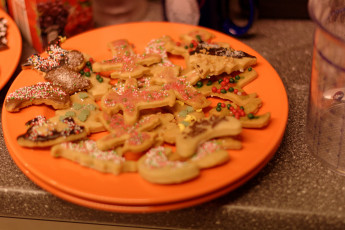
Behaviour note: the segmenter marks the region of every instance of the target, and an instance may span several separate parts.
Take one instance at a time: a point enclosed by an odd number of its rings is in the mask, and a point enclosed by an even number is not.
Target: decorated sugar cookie
[[[97,62],[93,63],[92,67],[95,72],[99,72],[112,71],[111,75],[110,73],[111,78],[122,79],[134,78],[138,78],[142,76],[150,71],[147,66],[157,63],[161,61],[161,57],[156,54],[148,54],[146,53],[142,55],[135,54],[131,45],[128,41],[124,39],[116,40],[108,44],[108,46],[111,51],[113,55],[113,58],[108,60],[104,60],[101,62]]]
[[[199,76],[200,79],[204,79],[208,76],[216,76],[225,73],[230,74],[236,71],[243,71],[249,67],[255,65],[257,60],[254,56],[248,54],[242,51],[238,51],[233,49],[229,49],[212,44],[204,43],[199,43],[196,49],[190,53],[189,60],[188,60],[191,70],[195,70]]]
[[[142,117],[139,121],[132,125],[126,125],[124,118],[121,114],[116,114],[110,115],[104,112],[99,116],[101,121],[109,132],[109,134],[97,140],[97,144],[98,148],[102,150],[106,150],[115,148],[119,146],[124,146],[121,150],[121,154],[122,154],[128,151],[137,152],[141,152],[146,150],[152,146],[155,142],[156,133],[150,133],[145,131],[150,131],[157,127],[161,122],[158,116],[154,115]]]
[[[26,63],[22,65],[22,69],[31,68],[43,73],[44,79],[50,82],[61,85],[67,93],[72,94],[79,91],[87,89],[91,87],[90,81],[79,74],[79,70],[83,68],[85,61],[84,57],[82,53],[76,50],[68,50],[62,49],[60,45],[62,38],[58,38],[51,42],[46,50],[46,56],[41,55],[37,54],[32,55],[28,58]]]
[[[166,148],[159,146],[160,147],[153,148],[144,155],[138,162],[138,169],[139,175],[148,181],[152,183],[163,184],[173,184],[180,183],[196,178],[199,174],[199,168],[194,164],[189,162],[175,161],[171,161],[167,158],[171,152]]]
[[[68,117],[61,120],[57,119],[55,120],[47,119],[43,116],[38,116],[33,119],[28,121],[26,124],[28,127],[27,132],[17,137],[18,144],[25,147],[48,147],[60,143],[67,141],[79,140],[87,136],[87,133],[84,127],[76,124],[72,117]]]
[[[98,149],[95,141],[91,140],[83,140],[76,142],[64,142],[60,144],[52,146],[51,153],[54,157],[62,157],[78,163],[83,166],[87,167],[92,168],[101,172],[106,173],[111,173],[117,175],[123,172],[133,172],[137,171],[137,167],[136,162],[130,161],[126,161],[122,156],[118,155],[116,151],[112,150],[106,151],[102,151]]]
[[[212,116],[200,120],[193,123],[185,128],[180,135],[177,136],[176,141],[176,153],[182,157],[189,157],[193,155],[196,151],[198,146],[202,143],[208,140],[219,137],[234,136],[241,134],[242,128],[241,124],[235,117],[218,117]]]
[[[217,166],[225,163],[229,161],[230,157],[229,158],[229,153],[224,149],[222,149],[220,144],[217,143],[219,142],[213,141],[208,141],[204,143],[198,146],[198,147],[195,154],[190,158],[190,161],[194,163],[201,169],[209,168]]]
[[[86,92],[80,92],[71,96],[72,104],[70,108],[62,110],[56,110],[55,114],[62,119],[66,117],[72,117],[76,122],[78,124],[85,127],[88,133],[94,133],[104,131],[105,129],[102,123],[99,121],[98,116],[101,112],[98,105],[92,96]]]
[[[118,113],[120,110],[123,111],[124,119],[126,124],[134,124],[139,119],[140,110],[147,109],[152,109],[161,107],[166,106],[173,106],[175,102],[175,96],[174,92],[170,89],[156,88],[151,89],[147,88],[143,89],[139,89],[135,79],[128,79],[125,85],[118,85],[111,90],[105,95],[103,97],[101,101],[101,105],[103,110],[110,114]]]
[[[191,106],[196,109],[201,109],[206,107],[210,105],[210,101],[208,101],[204,95],[199,92],[191,85],[184,78],[176,76],[177,72],[173,67],[166,67],[162,66],[159,70],[157,69],[151,81],[152,84],[161,85],[164,90],[173,90],[176,96],[176,98]]]
[[[39,82],[37,84],[20,88],[11,93],[6,97],[5,102],[5,108],[10,112],[17,112],[24,108],[32,105],[36,105],[45,104],[51,106],[55,109],[63,109],[68,108],[71,104],[70,95],[64,90],[59,85],[48,82]]]

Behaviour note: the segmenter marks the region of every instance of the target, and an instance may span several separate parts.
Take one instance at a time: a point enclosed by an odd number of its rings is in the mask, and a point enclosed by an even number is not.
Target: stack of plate
[[[3,88],[12,76],[15,70],[18,65],[21,55],[22,49],[22,40],[20,32],[17,26],[10,16],[4,11],[0,8],[0,18],[5,18],[7,21],[8,30],[7,31],[6,37],[8,41],[8,48],[0,51],[0,90]]]
[[[216,41],[226,42],[236,49],[242,50],[257,57],[258,63],[254,68],[258,73],[258,78],[244,88],[248,93],[256,92],[263,102],[260,113],[271,112],[271,123],[265,129],[244,129],[241,135],[243,146],[241,150],[229,151],[231,159],[227,164],[202,171],[200,176],[196,179],[185,183],[173,185],[162,185],[152,184],[144,180],[136,173],[124,173],[117,176],[98,172],[62,158],[55,158],[50,155],[49,149],[34,149],[24,148],[18,145],[16,139],[18,135],[25,132],[24,123],[38,115],[49,117],[54,116],[54,111],[46,106],[35,106],[24,109],[18,113],[8,113],[4,107],[1,115],[5,140],[11,156],[18,166],[31,180],[44,189],[61,198],[80,205],[103,210],[122,212],[153,212],[183,208],[202,203],[220,196],[236,188],[248,180],[261,170],[274,154],[282,139],[287,122],[288,110],[288,104],[286,92],[279,76],[269,63],[259,54],[249,47],[235,39],[215,31],[210,31],[216,35]],[[125,38],[134,44],[139,53],[143,50],[146,44],[151,40],[168,34],[174,39],[178,39],[179,35],[195,28],[194,26],[180,24],[159,22],[142,22],[125,24],[106,27],[87,32],[67,40],[62,46],[67,49],[76,49],[88,54],[96,60],[103,60],[111,57],[106,45],[109,41]],[[30,85],[44,80],[35,70],[23,70],[9,89],[9,93],[20,87]],[[177,62],[183,63],[175,58]]]

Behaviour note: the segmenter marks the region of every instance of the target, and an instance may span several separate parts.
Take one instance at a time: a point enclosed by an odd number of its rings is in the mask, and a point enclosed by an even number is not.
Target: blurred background
[[[236,25],[244,26],[249,23],[250,16],[255,24],[255,20],[266,19],[309,19],[307,8],[307,0],[133,0],[129,1],[123,0],[0,0],[0,6],[5,10],[13,17],[21,31],[24,38],[38,51],[42,51],[50,41],[59,36],[63,36],[70,37],[82,32],[93,28],[122,23],[140,21],[167,21],[184,23],[204,26],[224,32],[224,20],[231,19]],[[250,4],[254,5],[254,10],[250,11]]]

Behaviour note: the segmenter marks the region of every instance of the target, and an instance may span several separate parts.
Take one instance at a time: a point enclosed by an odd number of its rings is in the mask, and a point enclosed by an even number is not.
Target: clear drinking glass
[[[308,6],[310,16],[316,25],[314,40],[312,69],[310,85],[309,105],[308,110],[306,139],[309,150],[323,162],[335,171],[345,175],[345,76],[345,0],[309,0]]]

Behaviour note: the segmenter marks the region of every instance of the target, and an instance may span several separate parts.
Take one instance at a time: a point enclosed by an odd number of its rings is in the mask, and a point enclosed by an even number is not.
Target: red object
[[[94,27],[92,12],[91,0],[27,0],[23,1],[15,0],[9,0],[8,2],[9,14],[11,15],[21,31],[24,37],[37,51],[42,52],[48,44],[51,41],[58,37],[58,36],[69,37],[90,29]]]

